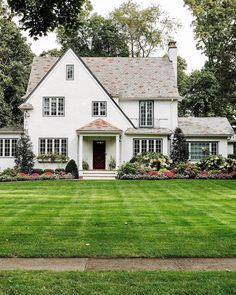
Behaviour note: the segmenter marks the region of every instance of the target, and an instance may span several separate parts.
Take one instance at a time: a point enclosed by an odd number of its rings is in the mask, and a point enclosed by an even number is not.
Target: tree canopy
[[[20,30],[12,20],[4,14],[3,8],[0,6],[0,120],[0,127],[3,127],[7,125],[20,124],[22,121],[22,114],[18,107],[21,102],[21,97],[25,94],[30,70],[30,65],[32,61],[33,55],[28,44],[27,45],[26,40],[22,35]]]
[[[59,26],[63,26],[67,30],[74,29],[77,25],[77,17],[79,13],[84,2],[84,0],[19,0],[7,0],[9,6],[14,13],[19,16],[24,29],[30,30],[29,31],[30,36],[40,36],[45,35],[48,31],[52,31]]]
[[[135,57],[148,57],[152,53],[159,47],[162,47],[167,44],[172,37],[171,35],[180,24],[176,20],[169,17],[166,13],[162,11],[159,5],[152,4],[152,5],[144,9],[142,9],[140,5],[136,3],[131,0],[128,1],[122,4],[119,8],[115,9],[110,15],[111,18],[116,21],[119,26],[121,31],[125,34],[126,42],[129,47],[130,56]]]

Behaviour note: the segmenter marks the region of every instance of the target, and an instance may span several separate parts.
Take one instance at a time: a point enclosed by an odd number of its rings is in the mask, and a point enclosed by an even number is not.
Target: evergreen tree
[[[76,179],[80,178],[79,177],[78,168],[76,163],[72,158],[67,164],[65,170],[66,173],[71,173],[74,177]]]
[[[20,170],[19,171],[26,173],[30,173],[32,170],[34,166],[34,160],[35,156],[32,150],[32,144],[28,135],[27,134],[23,134],[17,144],[16,149],[16,153],[15,158],[16,168]]]
[[[183,162],[187,162],[189,158],[189,154],[188,147],[185,136],[181,129],[176,127],[173,140],[171,148],[171,158],[174,162],[179,163]]]

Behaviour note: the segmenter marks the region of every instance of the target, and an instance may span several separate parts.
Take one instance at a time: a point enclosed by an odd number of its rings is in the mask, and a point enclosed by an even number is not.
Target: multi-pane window
[[[140,127],[153,127],[154,118],[153,116],[154,112],[153,110],[154,106],[153,101],[140,101]]]
[[[192,161],[196,161],[200,160],[209,155],[217,155],[218,153],[218,142],[189,142],[189,150],[190,160]]]
[[[42,154],[54,154],[63,155],[67,156],[67,148],[68,150],[67,139],[65,138],[41,138],[39,141],[39,153]]]
[[[107,105],[106,101],[95,101],[93,102],[92,103],[92,116],[106,116],[107,114]]]
[[[43,100],[43,115],[46,116],[64,116],[65,112],[65,101],[64,97],[44,97]]]
[[[15,157],[16,151],[17,139],[0,139],[0,157]]]
[[[66,65],[66,80],[74,80],[74,65]]]
[[[135,156],[140,153],[149,152],[154,152],[161,153],[162,151],[162,140],[160,139],[134,139],[134,156]]]

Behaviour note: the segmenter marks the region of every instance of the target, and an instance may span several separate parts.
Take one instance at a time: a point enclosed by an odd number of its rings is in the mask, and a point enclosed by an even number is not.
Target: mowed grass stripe
[[[207,257],[234,256],[236,252],[236,219],[235,215],[236,195],[236,181],[217,181],[177,180],[172,181],[79,181],[4,183],[0,183],[0,256],[53,257],[110,256],[177,257]]]

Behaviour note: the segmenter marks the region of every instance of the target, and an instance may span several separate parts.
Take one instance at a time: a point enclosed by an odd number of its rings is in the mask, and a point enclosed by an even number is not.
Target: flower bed
[[[0,182],[4,182],[23,181],[27,181],[48,180],[53,180],[70,179],[74,179],[74,177],[69,173],[64,173],[66,172],[62,170],[64,169],[49,170],[45,170],[37,169],[33,170],[31,174],[27,174],[23,172],[18,172],[14,169],[5,169],[0,175]]]
[[[220,156],[211,156],[204,159],[195,164],[187,162],[187,163],[174,164],[171,159],[166,156],[160,154],[154,153],[145,153],[137,156],[131,159],[131,161],[125,164],[119,169],[118,174],[118,179],[137,180],[157,180],[180,179],[236,179],[236,159],[227,159]]]

